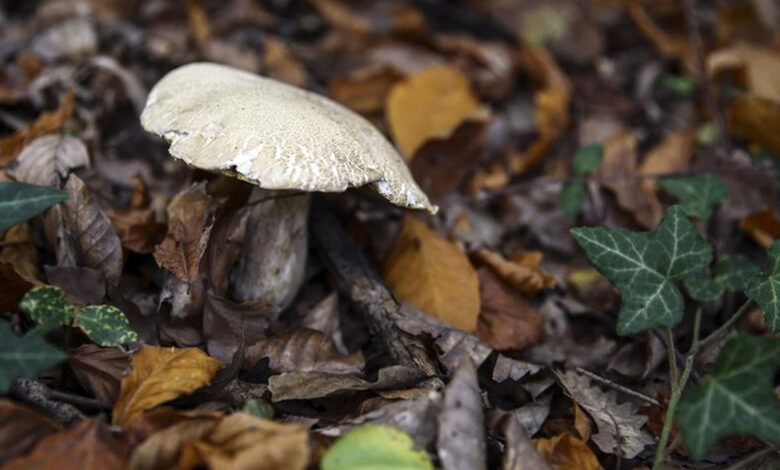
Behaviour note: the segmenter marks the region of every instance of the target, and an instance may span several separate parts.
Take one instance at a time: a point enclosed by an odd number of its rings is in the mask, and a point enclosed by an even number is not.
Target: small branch
[[[665,328],[666,340],[667,353],[669,360],[669,365],[672,385],[679,381],[679,372],[677,366],[677,352],[676,348],[674,344],[674,335],[672,329],[669,327]]]
[[[600,376],[579,366],[574,369],[580,373],[596,381],[609,387],[642,400],[653,405],[664,408],[664,405],[659,401],[647,395],[624,386],[606,378]]]
[[[723,325],[699,342],[699,349],[702,349],[716,341],[722,336],[730,331],[731,329],[739,320],[751,307],[753,303],[752,299],[748,299]]]
[[[35,380],[23,378],[19,378],[13,381],[10,394],[16,399],[52,417],[59,422],[67,426],[81,420],[85,417],[78,409],[69,404],[58,401],[52,397],[52,390],[45,385]]]
[[[780,445],[774,445],[759,450],[753,453],[729,466],[726,470],[736,470],[744,468],[749,464],[756,462],[769,455],[776,452],[780,451]],[[755,468],[754,466],[749,468]]]

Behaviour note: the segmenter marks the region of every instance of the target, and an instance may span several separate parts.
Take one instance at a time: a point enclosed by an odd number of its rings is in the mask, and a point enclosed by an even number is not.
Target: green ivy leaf
[[[57,189],[16,182],[0,182],[0,233],[5,230],[42,212],[53,205],[67,199],[67,193]]]
[[[114,306],[106,305],[95,305],[84,307],[77,315],[76,320],[77,324],[87,335],[92,341],[101,346],[108,347],[135,342],[139,339],[137,335],[130,327],[129,322],[124,313]]]
[[[0,326],[0,393],[6,393],[14,378],[25,377],[34,377],[38,371],[57,364],[65,359],[66,355],[43,341],[41,337],[34,335],[19,337],[14,334],[8,323],[2,322]]]
[[[763,312],[766,325],[770,332],[774,333],[780,330],[780,240],[775,240],[768,250],[769,264],[769,270],[764,274],[754,278],[746,292],[747,295],[757,303]]]
[[[726,255],[718,261],[715,267],[715,281],[731,291],[744,291],[753,279],[760,274],[760,268],[746,257],[743,255]]]
[[[569,182],[564,184],[559,195],[559,205],[562,212],[569,218],[574,218],[580,209],[585,200],[585,184],[578,182]]]
[[[725,200],[728,196],[728,189],[719,176],[712,174],[700,174],[691,176],[662,178],[657,183],[662,189],[678,198],[687,215],[703,220],[707,220],[711,216],[712,206]]]
[[[321,462],[321,470],[384,470],[388,469],[407,470],[433,470],[434,468],[426,452],[416,448],[412,439],[405,433],[391,426],[366,425],[354,429],[334,443],[325,454]]]
[[[773,390],[773,378],[775,370],[780,366],[780,340],[740,334],[728,342],[719,353],[711,375],[684,395],[679,405],[677,417],[682,430],[682,435],[687,448],[694,459],[701,459],[720,438],[735,434],[749,434],[775,443],[780,442],[780,404]]]
[[[74,316],[74,309],[63,290],[57,287],[49,286],[41,286],[32,289],[26,293],[20,302],[19,306],[21,310],[27,313],[37,323],[45,328],[51,328],[60,325],[65,325],[70,323]]]
[[[723,285],[712,278],[706,270],[703,270],[685,278],[683,282],[685,288],[690,297],[701,303],[709,303],[714,302],[722,296],[725,290]]]
[[[583,176],[592,171],[601,167],[603,160],[603,147],[601,144],[597,143],[584,146],[577,151],[573,157],[572,168],[574,175]]]
[[[626,230],[601,227],[577,227],[570,231],[593,264],[621,292],[622,304],[618,319],[617,332],[622,335],[632,334],[658,326],[672,326],[679,322],[683,313],[683,298],[674,282],[689,277],[707,267],[712,259],[712,250],[679,206],[672,206],[653,232],[633,232]]]

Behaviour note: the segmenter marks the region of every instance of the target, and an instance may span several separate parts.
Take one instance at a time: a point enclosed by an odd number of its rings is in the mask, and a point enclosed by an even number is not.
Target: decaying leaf
[[[393,86],[401,79],[402,75],[389,66],[370,66],[369,67],[356,70],[344,77],[337,77],[331,80],[328,87],[328,93],[330,97],[351,109],[362,114],[367,115],[378,113],[383,109],[386,98]]]
[[[224,362],[229,362],[242,339],[248,345],[254,345],[265,337],[265,331],[274,316],[278,314],[278,307],[262,300],[245,302],[239,304],[218,296],[209,291],[206,296],[203,312],[203,334],[207,342],[207,348],[210,355]]]
[[[489,250],[485,248],[481,248],[474,253],[475,258],[490,267],[502,280],[519,292],[527,296],[532,296],[544,289],[553,287],[555,283],[554,277],[541,272],[541,263],[543,256],[541,252],[534,252],[520,253],[514,256],[512,260],[507,260],[500,254]]]
[[[568,433],[563,433],[548,439],[545,438],[534,441],[537,449],[552,465],[555,470],[604,470],[594,454],[586,444],[579,439]]]
[[[19,302],[24,296],[34,285],[19,275],[12,264],[0,261],[0,285],[2,285],[2,292],[0,296],[0,311],[13,311],[17,306]]]
[[[386,468],[413,470],[433,470],[433,465],[425,450],[415,448],[414,443],[410,437],[397,429],[389,426],[367,425],[353,430],[333,444],[323,457],[321,464],[322,470],[378,470]]]
[[[126,425],[144,411],[150,409],[176,397],[192,392],[208,384],[214,376],[221,365],[219,361],[209,357],[199,349],[193,348],[182,349],[145,346],[132,357],[130,374],[122,378],[120,393],[114,405],[113,424],[121,426]]]
[[[89,157],[85,144],[78,138],[56,134],[51,134],[37,138],[24,147],[7,173],[18,181],[41,186],[49,186],[59,188],[61,184],[73,170],[89,166]]]
[[[775,211],[771,208],[767,208],[751,214],[744,218],[740,223],[740,227],[744,230],[748,232],[757,243],[765,248],[769,248],[774,240],[780,238],[780,221],[775,214]]]
[[[305,86],[307,79],[306,71],[302,64],[294,57],[288,47],[280,40],[271,36],[264,37],[264,63],[270,77],[290,84],[299,87]]]
[[[707,58],[707,70],[710,75],[714,76],[734,70],[742,72],[747,89],[757,97],[767,99],[780,104],[780,85],[776,79],[780,74],[780,54],[777,50],[750,43],[744,42],[711,53]]]
[[[592,440],[604,452],[615,454],[623,458],[633,458],[637,455],[648,445],[654,442],[652,437],[642,429],[648,417],[637,414],[634,406],[629,401],[618,405],[616,391],[604,392],[600,389],[592,385],[587,377],[572,371],[555,373],[564,386],[567,392],[579,406],[589,413],[597,425],[599,432],[592,436]]]
[[[674,173],[681,172],[689,168],[695,144],[695,136],[693,132],[683,131],[679,131],[668,134],[661,143],[660,143],[649,152],[640,166],[639,172],[645,174],[655,174]],[[656,187],[654,178],[646,178],[641,181],[643,190],[649,197],[656,191]]]
[[[516,292],[505,285],[490,268],[480,268],[478,272],[481,296],[481,310],[476,331],[476,335],[496,350],[521,350],[539,340],[543,332],[543,319],[530,303]]]
[[[439,456],[445,469],[452,470],[475,470],[486,469],[487,462],[486,457],[483,408],[479,385],[475,366],[470,359],[465,358],[455,370],[451,380],[444,393],[443,408],[439,418],[439,426],[437,447]]]
[[[119,395],[121,379],[130,363],[130,358],[128,354],[119,348],[105,348],[90,344],[86,344],[74,349],[69,352],[68,364],[83,387],[104,403],[113,403]]]
[[[27,282],[37,285],[41,283],[41,277],[38,265],[38,259],[36,247],[33,243],[30,228],[27,223],[22,223],[14,226],[7,230],[3,241],[5,245],[0,252],[0,263],[6,263],[12,266],[15,272]]]
[[[384,270],[384,278],[394,293],[400,300],[410,303],[422,311],[430,314],[464,331],[474,331],[480,309],[479,286],[476,273],[466,257],[456,245],[442,238],[419,221],[408,216],[403,219],[401,230],[389,255]]]
[[[60,430],[63,426],[34,409],[16,403],[8,399],[0,399],[0,465],[22,455],[26,454],[35,447],[40,440]]]
[[[68,429],[51,434],[39,441],[35,448],[30,454],[7,463],[2,469],[7,470],[25,470],[29,469],[46,470],[68,470],[72,469],[89,470],[112,470],[123,468],[126,457],[129,452],[128,444],[120,438],[113,435],[108,425],[98,419],[87,419]]]
[[[406,159],[410,160],[418,149],[428,140],[435,137],[440,138],[447,138],[460,123],[469,118],[485,118],[486,113],[472,93],[466,78],[459,70],[451,66],[435,66],[416,73],[393,87],[387,98],[386,111],[391,133]]]
[[[776,155],[780,155],[780,103],[748,94],[739,94],[728,103],[726,110],[731,133],[735,136],[764,147]]]
[[[519,419],[513,414],[509,414],[505,419],[505,423],[503,429],[506,440],[506,452],[503,459],[502,466],[503,470],[552,470],[550,463],[537,451],[530,438],[527,431]]]
[[[165,226],[157,221],[155,212],[150,206],[150,198],[146,184],[139,174],[132,177],[133,191],[130,206],[124,209],[112,210],[107,213],[116,229],[123,247],[129,250],[139,253],[151,253],[165,232]]]
[[[197,276],[200,262],[207,248],[211,230],[214,224],[214,214],[218,203],[206,193],[205,183],[192,185],[173,198],[168,206],[168,232],[162,242],[155,248],[154,257],[158,264],[170,271],[183,281],[194,281]]]
[[[247,348],[244,361],[246,367],[250,367],[264,358],[268,358],[268,365],[271,370],[278,372],[298,372],[313,371],[337,374],[361,374],[365,363],[361,350],[349,355],[341,355],[332,339],[319,331],[300,328],[290,333],[268,339],[261,340]]]

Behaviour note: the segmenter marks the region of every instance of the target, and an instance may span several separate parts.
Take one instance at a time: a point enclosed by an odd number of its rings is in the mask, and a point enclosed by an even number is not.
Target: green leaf
[[[573,158],[572,169],[575,176],[584,176],[589,172],[597,169],[602,165],[603,157],[603,146],[597,143],[584,146],[576,152]]]
[[[391,426],[365,425],[351,431],[333,444],[325,454],[321,462],[321,470],[433,470],[434,468],[426,452],[416,448],[411,438],[405,433]]]
[[[564,183],[559,196],[559,205],[562,212],[569,218],[574,218],[580,209],[585,200],[585,186],[583,183],[575,182]]]
[[[272,419],[275,413],[274,407],[271,404],[264,400],[259,398],[252,398],[247,400],[242,411],[257,417],[265,419]]]
[[[725,290],[724,286],[712,278],[706,270],[702,270],[696,274],[686,277],[683,282],[685,288],[690,297],[701,303],[709,303],[714,302],[722,296]]]
[[[657,184],[667,192],[678,198],[687,215],[703,220],[707,220],[711,216],[712,206],[725,200],[728,196],[728,189],[719,176],[712,174],[701,174],[692,176],[663,178],[658,180]]]
[[[2,322],[0,326],[0,393],[7,393],[13,379],[21,377],[34,377],[40,370],[54,366],[66,358],[65,354],[44,342],[41,337],[34,335],[19,337],[14,334],[8,323]]]
[[[662,77],[663,84],[669,89],[682,96],[690,96],[695,90],[695,83],[688,77],[683,75],[667,74]]]
[[[135,342],[138,340],[138,336],[130,327],[129,322],[124,313],[114,306],[106,305],[94,305],[85,307],[77,314],[76,321],[78,326],[86,333],[89,338],[97,344],[104,347],[113,346]]]
[[[5,230],[42,212],[48,208],[66,199],[67,193],[57,189],[16,182],[0,182],[0,233]]]
[[[726,255],[719,260],[715,267],[715,281],[730,291],[744,291],[752,280],[760,274],[760,268],[746,257],[743,255]]]
[[[37,323],[45,327],[51,328],[55,326],[69,324],[72,320],[74,316],[74,308],[62,289],[51,286],[41,286],[31,289],[22,299],[19,305],[20,309],[28,314]]]
[[[659,326],[672,326],[679,322],[683,313],[683,297],[674,283],[704,270],[712,260],[712,250],[679,206],[672,206],[653,232],[633,232],[626,230],[601,227],[577,227],[570,231],[594,265],[621,292],[622,304],[618,319],[617,332],[623,336]]]
[[[763,312],[766,325],[770,332],[773,333],[780,331],[780,239],[774,241],[768,250],[769,264],[769,270],[764,274],[754,278],[746,292],[747,295],[757,303]]]
[[[707,452],[720,438],[735,434],[749,434],[774,443],[780,442],[780,404],[773,390],[774,371],[780,366],[780,340],[740,334],[728,342],[719,353],[711,375],[684,395],[679,405],[677,417],[682,430],[682,435],[687,448],[692,457],[698,460],[705,456]]]

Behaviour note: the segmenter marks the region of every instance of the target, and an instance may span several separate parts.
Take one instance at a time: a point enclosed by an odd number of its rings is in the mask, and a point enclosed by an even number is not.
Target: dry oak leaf
[[[215,200],[208,195],[205,189],[205,183],[198,183],[177,194],[170,202],[167,209],[168,217],[168,232],[162,242],[155,248],[154,257],[160,266],[170,271],[182,281],[191,282],[196,279],[200,262],[206,250],[215,219],[214,215],[218,204]]]
[[[60,130],[73,113],[75,104],[74,96],[72,91],[68,91],[62,100],[59,107],[52,111],[42,113],[35,122],[17,132],[11,136],[0,139],[0,165],[5,165],[12,161],[26,145],[38,137],[49,134],[59,132]]]
[[[37,446],[30,454],[12,461],[3,466],[1,470],[112,470],[124,468],[124,463],[129,451],[127,442],[115,436],[108,425],[98,419],[86,419],[70,428],[50,435],[39,441]]]
[[[401,230],[387,259],[383,277],[397,298],[411,304],[421,311],[428,313],[461,330],[471,332],[475,330],[480,309],[479,284],[476,272],[465,255],[457,245],[444,239],[413,217],[407,216],[402,220]]]
[[[590,448],[584,442],[570,434],[563,433],[548,439],[546,438],[534,440],[536,448],[553,466],[557,470],[603,470],[603,468]]]
[[[113,411],[113,424],[123,426],[142,414],[143,411],[150,409],[182,395],[190,393],[208,384],[212,379],[221,365],[219,361],[208,356],[198,348],[187,348],[183,349],[145,346],[132,357],[130,374],[121,379],[120,392]]]
[[[486,119],[488,114],[486,109],[481,106],[469,87],[468,79],[456,67],[442,65],[427,68],[394,85],[387,98],[386,111],[391,134],[407,160],[411,160],[416,151],[430,138],[447,138],[457,126],[467,119]]]
[[[554,277],[541,272],[540,264],[544,256],[539,252],[529,252],[516,254],[513,260],[508,260],[498,253],[489,250],[485,248],[481,248],[474,253],[475,258],[489,267],[506,283],[525,295],[532,296],[544,289],[553,287],[556,282]]]

